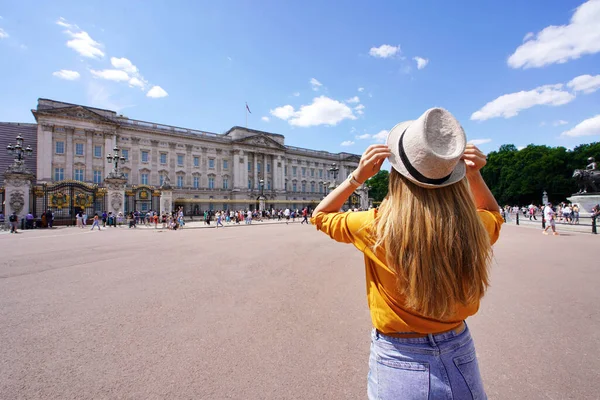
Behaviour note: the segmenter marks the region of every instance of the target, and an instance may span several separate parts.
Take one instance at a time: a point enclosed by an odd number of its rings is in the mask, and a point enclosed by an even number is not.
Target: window
[[[208,181],[208,188],[210,189],[214,189],[215,178],[213,176],[209,176]]]
[[[302,192],[306,192],[306,182],[302,182]]]
[[[223,189],[228,189],[228,178],[223,178]]]
[[[199,167],[200,165],[200,157],[198,156],[194,156],[193,159],[193,163],[194,167]]]
[[[177,186],[178,188],[182,188],[183,186],[184,181],[184,177],[182,175],[178,175],[177,178]]]
[[[200,177],[198,176],[194,176],[193,179],[193,186],[196,190],[197,189],[200,187]]]
[[[84,179],[83,174],[84,176],[83,169],[75,169],[74,172],[74,179],[78,181],[83,181]]]
[[[248,179],[248,189],[252,189],[252,183],[251,179]]]
[[[266,168],[266,172],[269,173],[271,172],[271,164],[269,163],[267,163]]]
[[[223,169],[226,170],[228,169],[228,160],[223,160]]]
[[[322,184],[320,184],[319,187],[319,193],[323,193],[324,189],[324,185]]]
[[[261,164],[259,161],[257,164],[257,172],[260,173],[261,173]]]
[[[215,160],[213,159],[209,159],[209,169],[214,169],[215,167]]]
[[[94,157],[97,158],[102,158],[102,146],[100,145],[95,145],[94,148]],[[125,158],[129,158],[125,155],[127,154],[128,156],[128,152],[125,150],[123,151],[123,155]]]
[[[165,153],[160,153],[160,164],[165,165],[167,164],[167,154]]]
[[[54,180],[56,181],[60,181],[64,180],[64,169],[62,168],[55,168],[54,173]]]
[[[123,175],[124,175],[126,180],[128,181],[129,175],[127,172],[123,173]]]
[[[184,155],[177,155],[177,165],[179,166],[183,166],[184,164]]]
[[[165,174],[160,174],[159,177],[159,184],[161,187],[164,183],[165,179]]]
[[[315,173],[315,170],[313,169],[311,169],[311,177],[314,177]]]
[[[82,143],[76,143],[75,146],[75,155],[79,156],[83,156],[84,154],[84,144]]]
[[[292,168],[292,175],[295,176],[297,175],[297,168],[298,167],[294,166]]]
[[[302,177],[305,177],[306,175],[306,167],[302,167]]]
[[[122,151],[122,155],[127,161],[129,158],[129,150],[125,149],[123,149]],[[98,156],[97,157],[101,157],[101,148],[100,146],[96,146],[99,148]],[[94,156],[96,157],[96,155]]]
[[[64,154],[64,142],[62,141],[57,141],[55,144],[55,153],[58,154]]]
[[[311,182],[311,192],[314,193],[316,192],[315,187],[315,182]]]
[[[149,160],[149,152],[147,151],[141,151],[141,160],[143,163],[147,163]]]
[[[142,175],[141,173],[141,184],[147,185],[148,183],[148,175],[147,173],[143,173]]]
[[[248,162],[248,170],[249,172],[253,169],[252,168],[251,162]]]
[[[93,173],[93,182],[96,184],[100,184],[102,181],[102,171],[100,170],[94,170]]]
[[[321,168],[319,171],[319,178],[323,178],[323,171]]]
[[[267,190],[271,190],[271,181],[269,180],[267,180]]]
[[[297,184],[294,182],[292,185],[292,191],[295,192],[297,191]]]

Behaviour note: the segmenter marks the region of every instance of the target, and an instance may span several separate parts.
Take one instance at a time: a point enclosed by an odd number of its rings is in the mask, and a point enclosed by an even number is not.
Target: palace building
[[[118,165],[126,181],[125,191],[132,201],[125,200],[124,211],[157,209],[151,200],[151,196],[160,196],[160,188],[171,185],[173,206],[183,206],[186,213],[193,214],[204,210],[262,208],[276,208],[314,206],[325,196],[329,188],[338,184],[357,167],[360,156],[348,153],[337,153],[287,146],[283,135],[235,126],[223,134],[219,134],[131,119],[113,111],[39,98],[37,108],[32,110],[38,126],[12,124],[14,131],[36,129],[35,143],[25,143],[36,148],[34,179],[37,185],[51,185],[66,181],[81,182],[89,186],[103,187],[107,177],[114,167],[107,159],[107,155],[113,155],[115,146],[126,160]],[[366,188],[360,187],[349,202],[348,207],[368,207],[368,194]],[[4,123],[3,142],[13,140],[7,131],[11,127]],[[139,188],[145,188],[146,194],[139,198]],[[4,171],[8,165],[2,165]]]

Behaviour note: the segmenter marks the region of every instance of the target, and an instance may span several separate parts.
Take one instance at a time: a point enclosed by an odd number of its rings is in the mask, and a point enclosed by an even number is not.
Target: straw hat
[[[417,120],[402,122],[396,125],[388,134],[387,142],[392,154],[388,159],[395,170],[419,186],[430,188],[437,188],[447,186],[458,182],[465,176],[466,166],[461,157],[464,152],[466,144],[466,135],[460,124],[449,111],[441,108],[432,108],[423,113]]]

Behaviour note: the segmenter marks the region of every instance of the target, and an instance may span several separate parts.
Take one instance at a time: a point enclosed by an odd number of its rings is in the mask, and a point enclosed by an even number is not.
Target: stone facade
[[[318,203],[325,195],[335,178],[329,170],[334,162],[339,169],[334,184],[339,184],[358,164],[360,156],[348,153],[335,153],[286,146],[284,136],[236,126],[223,134],[218,134],[125,118],[111,111],[39,98],[37,109],[31,111],[37,120],[37,156],[36,175],[38,183],[70,179],[103,185],[106,177],[112,170],[112,165],[105,160],[116,144],[127,159],[122,166],[129,187],[142,184],[160,187],[168,179],[172,187],[172,205],[183,205],[188,212],[210,209],[234,209],[255,208],[261,195],[267,208],[301,207]],[[361,199],[359,206],[368,204],[367,191],[360,187],[356,193]],[[261,179],[265,183],[261,191]]]

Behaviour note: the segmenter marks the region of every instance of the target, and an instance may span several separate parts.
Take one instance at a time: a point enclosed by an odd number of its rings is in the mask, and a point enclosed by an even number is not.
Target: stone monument
[[[600,204],[600,171],[597,170],[597,165],[594,158],[591,157],[587,159],[589,163],[586,167],[586,169],[576,169],[573,174],[573,178],[577,181],[579,187],[579,191],[566,199],[580,207],[580,216],[591,216],[592,209],[595,205]]]
[[[23,220],[29,211],[31,186],[35,178],[25,165],[24,157],[32,155],[33,149],[29,146],[23,148],[23,139],[19,134],[16,139],[17,145],[8,144],[7,149],[8,153],[15,156],[13,164],[4,172],[5,194],[5,220],[8,221],[8,218],[13,212],[17,214],[19,221]]]

